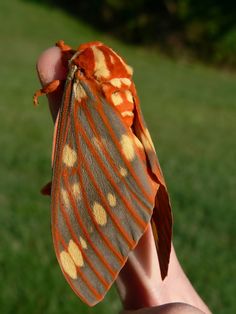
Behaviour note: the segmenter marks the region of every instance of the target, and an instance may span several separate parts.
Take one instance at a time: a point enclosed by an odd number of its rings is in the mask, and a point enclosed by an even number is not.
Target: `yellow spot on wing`
[[[76,100],[79,101],[83,98],[87,98],[85,97],[87,96],[85,91],[79,82],[77,82],[73,84],[73,89],[75,97]]]
[[[112,94],[111,97],[113,104],[116,106],[120,105],[123,101],[122,97],[120,95],[118,92],[116,92]]]
[[[120,169],[120,173],[123,177],[127,176],[127,170],[125,168],[121,167]]]
[[[92,141],[97,148],[97,149],[101,150],[101,145],[100,147],[101,144],[99,140],[95,137],[94,138],[93,136]]]
[[[125,91],[126,97],[128,101],[133,103],[133,98],[132,93],[128,90]]]
[[[73,194],[76,200],[80,200],[81,198],[81,192],[80,188],[79,183],[74,183],[72,186],[72,188]]]
[[[79,240],[83,249],[87,249],[87,243],[80,235]]]
[[[107,215],[105,210],[102,205],[96,202],[95,202],[93,206],[93,211],[94,217],[97,223],[102,226],[105,226],[107,222]]]
[[[94,73],[97,78],[103,77],[104,78],[108,78],[110,74],[110,72],[106,64],[106,62],[105,57],[103,52],[96,47],[94,45],[92,48],[94,55],[95,62],[95,66]]]
[[[107,198],[110,206],[112,207],[116,206],[116,198],[114,194],[110,193],[108,193]]]
[[[135,152],[133,144],[133,140],[130,137],[130,136],[123,134],[120,141],[122,149],[122,150],[124,154],[127,159],[127,160],[132,161],[135,157]]]
[[[134,135],[134,141],[137,147],[143,149],[143,146],[139,139]]]
[[[133,117],[132,116],[134,115],[132,111],[124,111],[120,114],[124,117],[129,116]]]
[[[114,58],[111,54],[110,57],[110,59],[112,64],[116,63],[115,62]]]
[[[66,144],[63,149],[62,158],[63,161],[65,165],[69,167],[73,167],[75,163],[77,160],[77,155],[75,151],[67,144]]]
[[[133,68],[130,66],[126,64],[125,63],[125,67],[126,69],[128,74],[132,76],[133,74]]]
[[[117,78],[112,78],[114,79],[110,80],[110,83],[115,87],[116,87],[120,88],[121,86],[121,79]]]
[[[66,208],[70,207],[70,203],[68,194],[66,190],[65,189],[61,189],[61,193],[64,203],[64,204]]]
[[[110,80],[110,83],[115,87],[120,88],[122,84],[127,85],[125,86],[130,86],[131,84],[131,80],[127,78],[114,78]]]
[[[69,243],[68,247],[68,251],[72,258],[76,266],[80,267],[84,266],[83,256],[82,255],[81,251],[77,245],[73,240],[70,240]]]
[[[131,85],[131,80],[127,78],[121,78],[121,82],[126,85],[129,86]]]
[[[62,251],[60,254],[60,259],[62,266],[64,270],[72,279],[76,279],[77,278],[77,274],[76,267],[74,263],[72,258],[71,257],[66,251]]]

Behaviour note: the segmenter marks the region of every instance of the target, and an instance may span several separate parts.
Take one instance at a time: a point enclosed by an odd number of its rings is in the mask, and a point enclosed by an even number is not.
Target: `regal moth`
[[[93,306],[102,300],[128,259],[130,253],[134,249],[150,224],[154,235],[162,280],[167,276],[171,246],[172,226],[171,206],[165,182],[151,138],[142,114],[135,86],[132,80],[132,68],[113,50],[100,42],[92,42],[80,45],[75,51],[61,40],[56,45],[61,49],[62,58],[67,68],[67,77],[65,82],[56,80],[36,92],[34,96],[34,103],[37,104],[39,96],[55,91],[63,83],[64,91],[55,126],[55,137],[53,151],[53,174],[49,193],[51,197],[51,219],[53,240],[56,256],[64,276],[76,294],[89,306]]]

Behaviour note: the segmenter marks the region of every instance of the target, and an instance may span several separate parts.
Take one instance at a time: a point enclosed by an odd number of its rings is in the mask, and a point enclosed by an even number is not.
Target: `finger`
[[[64,81],[66,78],[67,69],[65,67],[62,62],[61,54],[61,50],[57,47],[51,47],[43,52],[39,57],[36,66],[39,79],[42,85],[43,86],[57,79],[57,80]],[[54,121],[55,122],[57,115],[61,102],[63,90],[63,83],[57,91],[47,95],[49,103],[49,107]]]
[[[128,260],[118,276],[117,281],[118,290],[120,294],[124,308],[127,309],[135,309],[160,305],[159,294],[159,288],[162,283],[156,250],[155,244],[150,224],[148,228],[140,240],[134,251],[130,253]]]

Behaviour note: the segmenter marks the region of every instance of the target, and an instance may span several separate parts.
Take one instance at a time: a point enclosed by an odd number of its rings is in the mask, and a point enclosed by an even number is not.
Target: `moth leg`
[[[36,91],[33,97],[33,101],[35,106],[38,105],[38,97],[44,95],[51,93],[57,90],[61,83],[61,81],[59,80],[53,80],[53,81],[46,85],[42,88]]]

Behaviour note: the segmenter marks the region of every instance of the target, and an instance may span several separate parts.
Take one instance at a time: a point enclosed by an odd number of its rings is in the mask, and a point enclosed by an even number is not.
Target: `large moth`
[[[150,223],[154,235],[162,279],[167,275],[171,244],[172,220],[170,203],[166,186],[153,144],[141,111],[137,94],[132,78],[132,70],[119,55],[110,48],[99,42],[93,42],[81,45],[76,51],[60,41],[56,44],[61,50],[62,57],[67,67],[67,78],[65,82],[54,81],[35,93],[33,102],[37,103],[38,96],[55,91],[60,84],[64,84],[64,92],[55,128],[55,138],[53,150],[53,171],[51,189],[52,230],[55,252],[63,274],[74,291],[84,302],[91,306],[102,300],[126,262],[130,252],[134,249]]]

